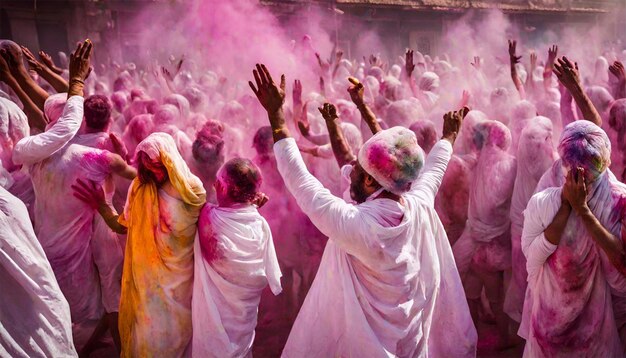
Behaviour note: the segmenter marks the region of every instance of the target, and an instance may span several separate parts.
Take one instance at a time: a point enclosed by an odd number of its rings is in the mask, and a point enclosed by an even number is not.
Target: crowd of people
[[[467,65],[409,50],[393,64],[376,55],[350,60],[336,47],[327,61],[312,49],[298,52],[303,63],[314,63],[320,81],[311,83],[286,78],[257,63],[245,88],[215,71],[175,59],[156,69],[135,64],[93,63],[93,43],[87,39],[57,65],[46,52],[34,53],[10,40],[0,40],[0,288],[0,357],[87,357],[109,342],[122,357],[238,357],[251,356],[318,357],[343,356],[370,357],[475,357],[487,325],[496,327],[497,339],[487,349],[501,351],[524,344],[524,357],[584,356],[611,357],[626,356],[626,132],[626,50],[610,48],[593,62],[594,72],[584,73],[554,45],[543,55],[531,52],[525,65],[514,40],[508,41],[508,61],[477,57]]]

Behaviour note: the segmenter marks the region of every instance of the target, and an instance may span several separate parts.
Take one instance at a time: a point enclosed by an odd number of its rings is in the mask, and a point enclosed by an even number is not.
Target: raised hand
[[[522,56],[516,56],[516,46],[517,42],[514,40],[510,40],[508,41],[509,47],[509,55],[511,64],[515,64],[519,63]]]
[[[477,70],[481,68],[481,58],[478,56],[474,56],[473,58],[473,62],[470,63],[473,67],[477,69]]]
[[[408,48],[405,54],[405,68],[407,76],[410,78],[415,68],[414,61],[414,51]]]
[[[552,47],[548,49],[548,59],[546,64],[546,68],[548,66],[552,66],[557,57],[558,53],[558,46],[554,45]]]
[[[326,61],[322,60],[320,55],[318,54],[320,53],[315,53],[315,55],[318,61],[318,63],[322,71],[322,72],[326,73],[328,72],[330,68],[330,64]]]
[[[285,100],[285,76],[281,74],[281,83],[277,86],[266,67],[264,64],[257,64],[256,68],[253,72],[254,78],[256,83],[256,87],[250,80],[248,83],[259,101],[268,113],[274,113],[280,110]]]
[[[71,187],[73,190],[73,196],[82,201],[88,205],[94,210],[98,210],[102,206],[106,205],[105,194],[102,186],[91,180],[82,181],[82,179],[77,179],[76,183],[71,185]]]
[[[580,78],[577,63],[572,64],[564,55],[562,58],[557,60],[554,64],[554,72],[558,79],[561,84],[565,87],[571,92],[579,87],[580,87]]]
[[[359,80],[353,77],[349,77],[348,79],[351,84],[352,84],[348,89],[351,99],[357,106],[363,105],[364,103],[364,88],[363,84],[359,82]]]
[[[298,127],[301,133],[304,137],[308,137],[310,133],[310,124],[301,120],[298,120],[297,125],[298,123]]]
[[[530,68],[531,74],[529,75],[532,75],[532,70],[533,72],[536,67],[538,58],[536,52],[532,51],[531,51],[529,56],[530,62]]]
[[[42,50],[41,49],[38,53],[39,58],[41,62],[42,63],[57,74],[61,74],[63,70],[56,66],[51,56]]]
[[[626,73],[624,67],[624,66],[620,61],[616,61],[611,65],[609,66],[609,70],[611,74],[617,78],[619,82],[626,81]]]
[[[294,102],[294,104],[302,103],[302,85],[300,80],[296,79],[294,82],[292,94]]]
[[[30,50],[24,46],[21,46],[22,52],[28,63],[30,68],[31,69],[38,73],[41,73],[44,69],[44,65],[38,61],[37,60]]]
[[[329,103],[324,103],[323,106],[318,108],[323,117],[326,121],[332,121],[338,118],[336,107],[333,104]]]
[[[562,199],[568,202],[574,211],[579,213],[587,208],[587,191],[584,179],[585,175],[585,170],[582,168],[571,168],[566,178],[566,180],[562,190]]]
[[[69,68],[70,76],[70,82],[75,81],[84,82],[88,77],[91,72],[90,62],[90,58],[93,47],[92,42],[88,39],[83,42],[78,44],[77,49],[71,53],[70,58]]]
[[[163,75],[163,76],[167,81],[172,82],[174,79],[174,75],[173,77],[169,70],[164,67],[161,67],[161,71]]]
[[[453,144],[460,130],[462,122],[465,117],[470,110],[468,107],[464,107],[457,111],[453,111],[449,112],[444,115],[443,132],[442,138],[448,140]]]

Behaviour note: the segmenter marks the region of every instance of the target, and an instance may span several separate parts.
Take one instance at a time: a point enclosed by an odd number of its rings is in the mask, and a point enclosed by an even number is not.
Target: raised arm
[[[58,75],[62,75],[63,71],[63,69],[57,66],[56,65],[53,60],[51,56],[42,50],[40,50],[38,54],[41,62],[42,63],[51,70]]]
[[[63,93],[68,91],[70,86],[64,79],[49,68],[49,67],[38,61],[30,50],[24,46],[22,46],[22,51],[31,70],[33,70],[47,82],[52,86],[57,93]]]
[[[373,135],[383,130],[382,128],[378,122],[377,123],[376,117],[372,110],[367,105],[364,100],[364,88],[363,84],[359,82],[356,78],[350,76],[349,80],[352,85],[347,89],[353,102],[357,107],[360,113],[362,118],[366,123],[372,132]]]
[[[554,45],[548,49],[548,58],[545,65],[543,75],[543,79],[544,89],[547,91],[551,86],[551,81],[553,70],[554,63],[557,57],[558,53],[558,46]]]
[[[577,63],[572,64],[564,55],[561,59],[558,59],[558,63],[554,63],[554,72],[559,80],[560,83],[569,91],[577,105],[580,109],[585,120],[588,120],[597,125],[602,126],[602,119],[590,99],[585,93],[580,80],[579,72]]]
[[[270,124],[273,130],[275,144],[274,151],[277,162],[278,169],[288,189],[296,199],[299,206],[305,214],[309,217],[319,230],[327,236],[333,238],[352,236],[358,228],[353,224],[359,220],[354,220],[357,214],[357,208],[332,195],[307,169],[295,141],[290,135],[286,125],[282,109],[284,99],[285,78],[282,74],[280,85],[275,84],[265,65],[257,65],[253,73],[255,80],[255,85],[250,80],[249,84],[261,104],[267,111]]]
[[[6,83],[18,97],[22,103],[24,112],[28,119],[29,127],[32,129],[36,129],[43,132],[47,123],[44,117],[42,110],[38,108],[26,93],[22,89],[17,81],[12,75],[6,62],[2,56],[0,56],[0,82]]]
[[[424,199],[430,205],[434,205],[434,201],[444,176],[447,166],[452,154],[452,147],[456,139],[463,120],[469,111],[469,108],[465,107],[457,111],[449,112],[444,115],[443,135],[441,140],[434,146],[426,159],[422,172],[417,180],[412,187],[411,193],[416,194]]]
[[[510,67],[511,77],[514,84],[522,99],[526,98],[525,97],[525,93],[524,88],[520,79],[517,72],[516,64],[520,63],[521,56],[516,56],[516,40],[509,40],[509,49]]]
[[[626,72],[623,64],[619,61],[615,61],[609,68],[609,72],[616,78],[616,82],[613,91],[614,98],[617,99],[626,98]]]
[[[43,111],[45,100],[48,98],[49,94],[38,85],[29,74],[22,61],[23,57],[22,51],[17,44],[13,44],[10,48],[0,49],[0,56],[2,56],[8,65],[13,76],[22,89],[39,109]]]
[[[325,103],[319,110],[325,120],[328,130],[331,144],[335,158],[340,168],[356,159],[355,155],[352,152],[343,134],[335,106],[329,103]]]
[[[42,133],[24,138],[19,141],[14,148],[13,155],[13,163],[29,165],[36,163],[50,156],[64,146],[73,138],[80,128],[84,114],[83,105],[84,101],[83,94],[84,81],[90,73],[90,58],[92,43],[88,40],[79,45],[77,49],[70,57],[70,87],[68,93],[68,99],[65,105],[62,116],[59,119],[50,129]]]
[[[572,107],[572,101],[573,99],[571,93],[561,84],[559,84],[559,89],[561,94],[560,103],[560,108],[562,127],[564,127],[569,124],[575,121],[576,117]]]

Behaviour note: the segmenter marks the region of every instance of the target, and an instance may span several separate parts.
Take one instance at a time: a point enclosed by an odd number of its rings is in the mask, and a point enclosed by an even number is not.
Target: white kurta
[[[3,291],[0,295],[0,357],[77,357],[73,344],[69,306],[59,287],[45,254],[34,233],[26,208],[22,202],[0,186],[0,287]]]
[[[280,279],[281,274],[276,255],[269,226],[253,205],[246,205],[235,208],[225,208],[206,205],[200,214],[198,236],[194,245],[194,290],[192,298],[192,312],[193,334],[192,348],[194,357],[239,357],[248,356],[251,352],[257,320],[258,307],[263,289],[269,284],[271,291],[276,295],[281,292]]]
[[[288,188],[311,221],[329,238],[317,275],[294,325],[283,353],[284,357],[381,357],[394,356],[473,357],[475,353],[477,336],[466,302],[462,286],[444,229],[434,209],[434,199],[452,152],[450,142],[442,141],[436,144],[427,160],[422,174],[411,191],[403,195],[405,206],[388,199],[371,200],[356,206],[334,196],[315,178],[307,170],[294,140],[290,138],[275,143],[274,149],[279,169]]]

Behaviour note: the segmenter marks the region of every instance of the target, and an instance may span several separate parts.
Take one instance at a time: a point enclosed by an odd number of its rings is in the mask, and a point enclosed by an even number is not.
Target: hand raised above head
[[[326,121],[331,121],[337,118],[338,118],[336,107],[333,104],[329,103],[324,103],[323,106],[318,108],[323,117]]]
[[[249,81],[249,85],[259,101],[268,113],[275,113],[281,109],[285,99],[285,76],[281,74],[281,81],[279,85],[276,85],[265,65],[261,64],[257,64],[253,73],[256,85]]]
[[[69,67],[70,77],[70,81],[77,80],[81,82],[87,79],[91,71],[90,62],[90,58],[93,47],[92,42],[88,39],[83,42],[78,44],[76,49],[70,56],[70,63]]]
[[[414,61],[414,51],[408,48],[405,54],[405,69],[408,77],[410,77],[413,72],[415,68]]]
[[[351,84],[351,85],[348,89],[351,99],[357,106],[360,105],[364,104],[364,88],[363,84],[359,82],[359,80],[353,77],[349,77],[348,79]]]
[[[466,106],[457,111],[453,111],[449,112],[444,115],[443,132],[442,138],[448,140],[453,144],[459,132],[461,127],[462,122],[467,114],[471,110]]]
[[[38,61],[37,60],[30,50],[24,46],[21,46],[22,51],[28,63],[31,70],[33,70],[38,73],[42,71],[44,66],[43,64]]]
[[[626,73],[624,67],[624,66],[620,61],[616,61],[611,65],[609,67],[609,72],[614,76],[620,81],[625,81],[626,79]]]
[[[511,64],[515,64],[519,63],[522,56],[516,56],[516,48],[517,42],[514,40],[509,40],[508,43],[509,44],[508,49]]]
[[[580,86],[580,77],[577,63],[572,64],[572,62],[564,56],[554,63],[554,72],[558,79],[560,83],[562,83],[564,87],[571,91],[576,87]]]
[[[550,66],[553,64],[557,57],[558,51],[558,46],[554,45],[552,47],[548,49],[548,58],[547,65],[551,65]]]

